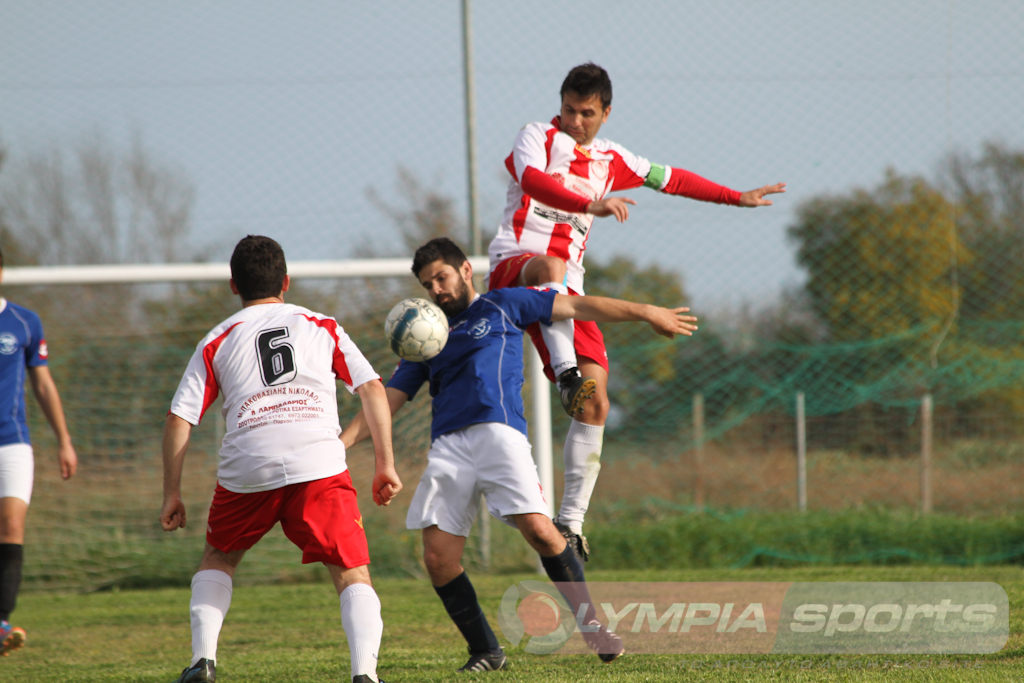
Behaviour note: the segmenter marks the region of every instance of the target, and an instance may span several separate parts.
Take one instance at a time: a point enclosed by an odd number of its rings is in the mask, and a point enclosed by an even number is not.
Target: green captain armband
[[[643,185],[660,191],[664,186],[667,174],[667,170],[665,166],[652,163],[650,171],[646,177]]]

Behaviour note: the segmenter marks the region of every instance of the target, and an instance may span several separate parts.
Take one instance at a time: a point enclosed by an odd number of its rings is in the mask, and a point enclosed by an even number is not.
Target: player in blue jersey
[[[5,656],[23,645],[26,635],[24,629],[10,625],[9,619],[16,603],[22,573],[25,524],[33,486],[34,461],[25,414],[25,382],[27,376],[37,400],[56,437],[58,445],[58,460],[63,480],[73,476],[77,467],[77,457],[67,428],[60,397],[47,364],[47,348],[40,319],[36,313],[0,297],[0,655]],[[0,279],[2,279],[3,257],[0,252]]]
[[[696,328],[687,308],[667,308],[602,297],[561,295],[551,290],[511,287],[478,294],[472,282],[472,268],[461,249],[447,238],[437,238],[417,249],[411,270],[423,287],[448,316],[451,331],[442,353],[425,363],[401,362],[385,388],[392,414],[413,398],[424,383],[429,383],[433,414],[428,464],[417,487],[407,515],[407,528],[422,530],[425,566],[445,609],[468,643],[470,658],[460,671],[487,671],[505,668],[506,657],[478,602],[474,589],[460,562],[483,492],[491,515],[517,528],[539,555],[548,577],[560,588],[579,619],[584,639],[603,661],[614,661],[624,650],[621,639],[598,622],[586,587],[583,565],[551,519],[532,457],[521,393],[523,382],[523,333],[528,324],[573,318],[603,322],[646,321],[662,336],[690,335]],[[370,434],[361,412],[342,433],[347,448]]]

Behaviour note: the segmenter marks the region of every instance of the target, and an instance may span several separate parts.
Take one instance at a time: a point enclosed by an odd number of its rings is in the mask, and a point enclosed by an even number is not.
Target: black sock
[[[597,616],[585,580],[583,565],[568,543],[565,548],[560,554],[548,557],[541,556],[541,562],[548,576],[566,599],[580,623],[586,623]],[[585,605],[582,616],[580,612],[580,605]]]
[[[23,546],[20,544],[0,543],[0,620],[7,621],[14,609],[21,582],[23,559]]]
[[[474,589],[466,573],[464,572],[444,586],[434,587],[448,614],[463,635],[468,644],[470,652],[474,654],[497,651],[501,648],[480,606]]]

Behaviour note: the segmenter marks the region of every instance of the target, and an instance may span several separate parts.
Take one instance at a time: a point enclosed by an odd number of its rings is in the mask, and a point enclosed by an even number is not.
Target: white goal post
[[[4,267],[2,285],[6,286],[138,283],[163,283],[207,281],[226,281],[230,276],[230,268],[228,263],[189,263],[185,264],[127,264],[62,266]],[[553,475],[551,406],[549,384],[544,375],[539,355],[531,343],[525,343],[528,350],[527,372],[531,388],[534,410],[531,427],[531,439],[541,484],[548,497],[549,513],[554,517],[554,483]],[[296,278],[331,278],[405,276],[410,275],[410,260],[405,258],[288,262],[289,275]],[[488,259],[484,256],[472,256],[469,260],[475,273],[487,273]]]

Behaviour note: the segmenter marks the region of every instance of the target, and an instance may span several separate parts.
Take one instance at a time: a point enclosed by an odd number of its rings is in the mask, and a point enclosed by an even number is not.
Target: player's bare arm
[[[360,411],[344,428],[340,438],[347,449],[371,436],[370,430],[364,410]],[[409,400],[409,396],[402,391],[389,387],[385,387],[385,392],[389,409],[392,416]]]
[[[355,390],[362,403],[362,411],[367,429],[370,433],[374,445],[375,459],[375,472],[372,485],[372,498],[377,505],[387,506],[402,488],[402,483],[395,468],[392,443],[391,412],[385,388],[379,379],[361,384]]]
[[[775,184],[763,186],[754,190],[745,191],[740,194],[739,205],[745,207],[769,206],[774,205],[772,201],[764,198],[767,195],[786,192],[786,183],[781,182]]]
[[[686,314],[691,310],[687,307],[666,308],[649,304],[644,304],[606,297],[594,296],[571,296],[556,294],[552,310],[552,320],[560,320],[570,318],[600,322],[617,322],[640,321],[649,323],[656,333],[671,338],[678,334],[690,336],[699,328],[694,324],[698,318]]]
[[[58,391],[55,383],[47,366],[38,366],[29,368],[29,377],[33,392],[58,442],[58,461],[63,479],[69,479],[74,475],[77,469],[77,455],[72,443]]]
[[[161,526],[166,532],[186,527],[186,512],[181,496],[181,479],[184,460],[190,440],[192,425],[183,419],[173,414],[169,414],[165,421],[162,443],[163,473],[163,504],[160,517]]]

